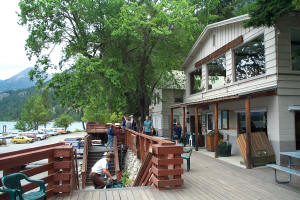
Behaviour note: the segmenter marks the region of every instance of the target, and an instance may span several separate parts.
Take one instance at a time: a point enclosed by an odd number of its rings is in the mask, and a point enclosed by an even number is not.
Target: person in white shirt
[[[105,187],[106,183],[104,178],[104,174],[105,175],[113,180],[115,179],[111,176],[111,175],[108,168],[108,163],[114,159],[114,154],[112,153],[108,153],[105,157],[96,162],[94,166],[93,166],[91,170],[90,177],[92,179],[95,189],[101,189]]]

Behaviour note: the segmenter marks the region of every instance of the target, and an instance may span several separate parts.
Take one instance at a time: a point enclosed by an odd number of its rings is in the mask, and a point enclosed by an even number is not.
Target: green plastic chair
[[[184,152],[181,154],[181,158],[185,159],[186,161],[187,159],[187,171],[190,171],[190,159],[192,152],[192,148],[188,148],[190,149],[184,149]]]
[[[46,199],[45,186],[45,184],[43,180],[33,180],[29,178],[28,177],[28,176],[22,173],[13,173],[3,177],[2,180],[3,189],[0,189],[0,192],[8,193],[9,195],[9,200],[37,200],[42,198]],[[24,194],[21,185],[21,180],[22,180],[24,179],[29,182],[38,183],[40,186],[40,190],[35,192],[32,192]]]

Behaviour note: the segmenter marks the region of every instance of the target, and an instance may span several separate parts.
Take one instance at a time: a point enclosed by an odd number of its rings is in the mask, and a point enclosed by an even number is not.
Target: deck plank
[[[107,192],[106,190],[106,200],[114,200],[113,195],[113,191],[112,190],[108,190]]]
[[[127,199],[130,200],[137,200],[139,199],[135,199],[133,193],[133,191],[131,190],[125,190],[127,195]]]
[[[250,170],[231,165],[220,160],[212,158],[199,152],[193,152],[191,159],[191,168],[190,172],[186,172],[186,163],[183,166],[185,170],[183,175],[184,185],[178,189],[171,189],[161,190],[151,187],[129,188],[105,190],[75,191],[70,195],[61,199],[65,200],[82,199],[87,200],[91,199],[96,200],[166,200],[172,199],[177,200],[221,200],[225,199],[236,200],[262,200],[266,199],[279,200],[285,199],[294,200],[299,200],[300,194],[300,177],[293,176],[291,184],[277,184],[274,180],[274,174],[273,169],[267,168],[255,168]],[[288,175],[284,173],[278,172],[279,178],[288,178]]]

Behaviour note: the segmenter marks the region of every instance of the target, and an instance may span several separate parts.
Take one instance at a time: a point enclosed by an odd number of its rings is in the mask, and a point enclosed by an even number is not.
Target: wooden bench
[[[300,171],[295,170],[287,167],[279,166],[281,165],[271,164],[267,164],[266,166],[270,167],[274,169],[275,181],[280,184],[286,183],[290,183],[291,179],[292,174],[293,175],[300,176]],[[279,181],[277,177],[277,170],[279,170],[285,172],[289,174],[289,178],[288,181]]]

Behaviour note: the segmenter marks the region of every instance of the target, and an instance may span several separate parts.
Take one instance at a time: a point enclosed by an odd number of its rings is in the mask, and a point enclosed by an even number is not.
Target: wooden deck
[[[277,184],[274,180],[274,173],[272,169],[266,168],[243,169],[220,161],[197,152],[193,152],[191,159],[191,168],[190,172],[185,172],[183,176],[184,181],[184,185],[181,189],[159,190],[152,187],[142,187],[106,190],[96,190],[74,191],[70,196],[64,197],[56,197],[51,199],[76,200],[86,199],[109,200],[167,200],[171,199],[176,200],[203,200],[213,200],[222,199],[239,200],[278,199],[296,200],[300,199],[300,177],[293,177],[291,184]],[[283,178],[287,178],[287,175],[279,172],[279,177]],[[183,166],[186,171],[186,162]]]

